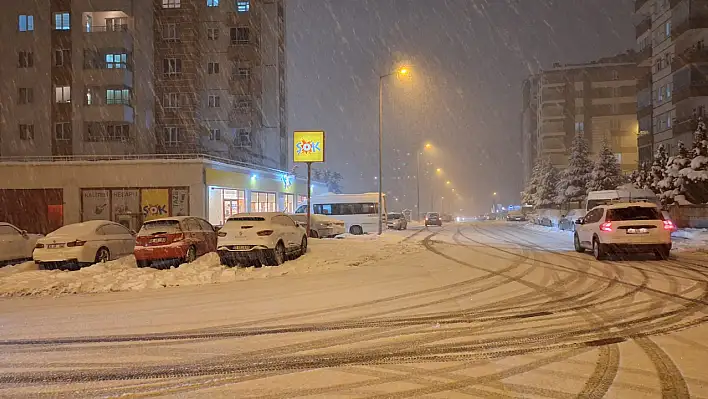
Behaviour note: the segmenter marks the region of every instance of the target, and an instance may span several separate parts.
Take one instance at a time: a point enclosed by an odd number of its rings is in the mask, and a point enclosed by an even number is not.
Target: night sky
[[[520,135],[521,82],[529,73],[552,66],[553,62],[579,63],[618,53],[634,47],[633,0],[287,0],[288,42],[289,130],[323,129],[328,133],[328,160],[325,167],[344,174],[344,192],[377,191],[378,166],[378,76],[387,73],[401,63],[412,65],[413,74],[407,81],[387,77],[384,92],[384,190],[399,198],[399,208],[412,208],[416,201],[416,151],[427,140],[435,145],[437,151],[426,155],[425,159],[444,170],[444,178],[422,180],[421,210],[428,210],[432,192],[436,197],[452,194],[441,186],[447,179],[464,198],[454,206],[468,213],[484,211],[491,202],[491,193],[496,190],[504,203],[517,203],[521,186]]]

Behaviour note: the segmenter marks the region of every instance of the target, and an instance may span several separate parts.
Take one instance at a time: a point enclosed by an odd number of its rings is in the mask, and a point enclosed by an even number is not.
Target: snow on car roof
[[[171,220],[176,221],[181,221],[187,218],[194,217],[192,216],[175,216],[171,217],[166,217],[158,219],[154,219],[149,221],[144,222],[146,223],[163,221],[167,221]]]
[[[603,205],[599,205],[602,207],[609,209],[615,209],[631,207],[652,207],[657,208],[657,205],[651,202],[630,202],[626,203],[615,203]]]
[[[54,231],[50,235],[58,232],[62,233],[67,233],[83,231],[95,229],[105,224],[117,224],[111,221],[105,220],[92,220],[79,223],[71,224],[63,226]]]

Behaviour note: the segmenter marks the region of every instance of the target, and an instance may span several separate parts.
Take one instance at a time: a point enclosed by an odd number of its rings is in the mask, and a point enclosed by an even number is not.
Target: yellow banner
[[[169,189],[141,189],[141,208],[143,213],[144,221],[147,221],[170,216],[169,211]]]
[[[325,162],[325,135],[324,131],[296,131],[294,134],[294,162]]]

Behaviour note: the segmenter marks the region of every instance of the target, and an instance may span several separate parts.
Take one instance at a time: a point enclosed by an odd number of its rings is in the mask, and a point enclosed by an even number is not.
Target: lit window
[[[125,69],[127,66],[127,54],[123,53],[119,53],[115,54],[105,54],[105,67],[108,69]]]
[[[219,5],[219,0],[207,0],[207,7],[218,7]]]
[[[61,13],[54,13],[54,29],[57,30],[70,30],[70,14],[67,12],[63,12]]]
[[[236,0],[236,4],[237,12],[242,13],[249,12],[250,10],[250,0]]]
[[[130,91],[127,89],[106,89],[106,105],[116,105],[118,104],[123,105],[130,105]]]
[[[71,91],[70,86],[56,86],[55,89],[55,102],[58,103],[70,103],[71,101]]]
[[[584,132],[584,122],[576,122],[575,125],[575,129],[576,133]]]
[[[211,108],[219,108],[220,106],[220,96],[214,95],[209,95],[208,98],[208,107]]]
[[[68,122],[55,123],[55,139],[58,141],[66,141],[70,140],[71,136],[71,124],[72,123]]]
[[[34,31],[34,19],[33,15],[19,15],[18,24],[18,30],[21,32],[25,32]]]
[[[162,0],[162,7],[165,8],[179,8],[181,7],[180,0]]]

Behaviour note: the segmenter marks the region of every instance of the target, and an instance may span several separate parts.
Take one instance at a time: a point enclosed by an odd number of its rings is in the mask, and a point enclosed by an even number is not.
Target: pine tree
[[[683,142],[679,142],[678,147],[677,154],[669,158],[666,166],[665,177],[659,184],[661,191],[660,197],[663,204],[671,204],[675,202],[681,202],[680,197],[686,198],[686,179],[681,175],[681,171],[690,164],[690,156],[688,151]]]
[[[579,202],[583,200],[587,193],[587,186],[590,179],[593,166],[589,158],[589,148],[583,132],[578,132],[576,135],[571,147],[568,167],[562,171],[557,189],[557,203],[561,204],[568,202]]]
[[[649,190],[651,183],[651,175],[649,166],[644,162],[640,166],[638,171],[636,171],[636,176],[631,180],[634,186],[640,189]]]
[[[552,164],[549,159],[543,159],[540,165],[539,176],[539,180],[535,194],[533,198],[534,203],[537,208],[547,208],[556,204],[556,189],[559,179],[559,174],[557,169]]]
[[[663,144],[660,144],[657,148],[651,168],[649,180],[649,187],[655,194],[660,195],[663,191],[660,186],[660,183],[665,179],[666,175],[666,169],[668,162],[668,156],[665,148]]]
[[[528,181],[522,193],[522,204],[535,204],[534,200],[538,187],[540,180],[541,175],[541,171],[543,164],[542,158],[537,158],[533,167],[530,179]]]
[[[587,191],[611,190],[615,189],[624,182],[624,178],[622,175],[621,169],[614,154],[608,145],[606,141],[603,141],[602,148],[595,163],[591,174],[591,178],[588,184]]]
[[[691,158],[691,162],[687,167],[680,171],[680,175],[685,179],[687,200],[695,204],[708,203],[708,133],[706,129],[706,125],[701,117],[698,122],[698,126],[694,136],[693,146],[690,154]]]

